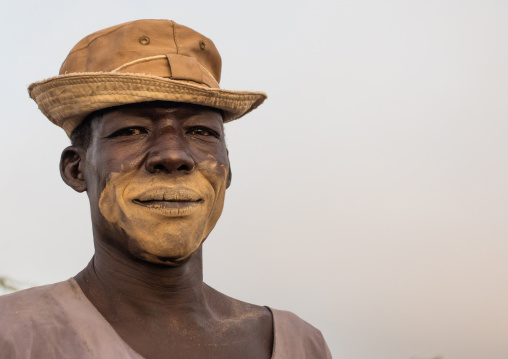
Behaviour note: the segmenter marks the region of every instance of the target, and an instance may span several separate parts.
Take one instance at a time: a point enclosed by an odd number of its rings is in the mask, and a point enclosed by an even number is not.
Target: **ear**
[[[226,189],[230,187],[231,183],[232,177],[231,165],[229,161],[229,152],[227,148],[226,149],[228,161],[228,173],[226,181]]]
[[[78,192],[82,192],[86,190],[86,186],[83,169],[85,150],[81,148],[73,146],[69,146],[63,150],[61,157],[60,164],[60,170],[61,176],[64,182],[73,189]]]
[[[229,165],[227,178],[226,183],[226,188],[229,188],[231,184],[232,176],[231,166]]]

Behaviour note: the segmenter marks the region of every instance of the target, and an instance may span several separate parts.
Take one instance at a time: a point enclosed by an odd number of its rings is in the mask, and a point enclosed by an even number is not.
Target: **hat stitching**
[[[156,95],[164,95],[168,93],[164,92],[154,92],[139,90],[126,90],[124,91],[119,91],[115,92],[107,91],[97,92],[92,95],[85,94],[83,95],[75,95],[68,99],[64,100],[60,99],[57,104],[49,107],[56,109],[67,106],[75,102],[80,99],[93,97],[117,95],[118,96],[122,96],[141,97],[154,100],[158,97],[165,97]],[[212,96],[206,94],[194,93],[190,94],[184,91],[172,92],[175,97],[188,95],[196,98],[200,98],[212,102],[217,102],[219,101],[225,104],[217,107],[231,110],[240,109],[246,107],[250,107],[250,104],[242,105],[245,101],[251,101],[263,96],[246,96],[241,98],[238,96]],[[50,105],[52,96],[39,98],[38,100],[42,103]],[[115,101],[106,101],[109,102],[117,102]]]
[[[198,65],[210,76],[217,82],[217,81],[213,75],[203,66],[198,62]]]
[[[146,62],[157,59],[164,59],[168,57],[165,55],[156,55],[154,56],[148,57],[135,60],[132,61],[124,64],[111,71],[113,73],[115,73],[125,68],[135,64]],[[198,62],[198,64],[203,71],[211,77],[217,82],[215,78],[202,64]],[[209,87],[206,83],[203,83]],[[187,81],[191,81],[192,80],[185,80]],[[132,73],[135,74],[139,74],[137,73]],[[155,77],[159,77],[161,76],[157,76]]]
[[[109,78],[107,83],[117,86],[121,83],[131,88],[112,91],[108,89],[103,90],[95,89],[94,93],[81,95],[74,93],[70,97],[60,94],[54,95],[58,87],[67,87],[67,93],[72,92],[70,87],[76,87],[88,83],[103,82],[91,77],[90,82],[85,82],[84,79],[68,79],[57,84],[54,88],[39,94],[35,93],[33,94],[41,104],[45,104],[54,109],[61,108],[73,103],[82,98],[112,95],[121,96],[141,97],[152,100],[162,97],[167,97],[167,92],[161,90],[160,86],[151,85],[144,83],[146,79],[135,79],[135,84],[142,87],[142,89],[137,89],[132,87],[132,82],[127,79],[115,79],[120,81],[113,81]],[[251,101],[265,97],[266,95],[262,93],[244,93],[240,92],[232,93],[226,90],[210,91],[211,90],[197,88],[184,84],[172,82],[161,82],[162,89],[166,89],[171,90],[171,94],[177,96],[188,95],[205,100],[216,107],[231,111],[238,110],[242,110],[246,107],[250,107],[253,104],[248,104],[240,105],[246,101]],[[58,105],[50,105],[52,97],[58,97]],[[149,94],[143,95],[144,91]],[[222,101],[222,105],[218,104]]]
[[[173,36],[176,48],[176,54],[179,54],[179,48],[176,35],[175,22],[173,21],[171,21],[172,25],[173,32]]]
[[[265,97],[261,95],[257,96],[246,96],[242,99],[238,96],[212,96],[198,93],[174,92],[172,93],[174,100],[187,96],[205,101],[207,105],[213,105],[218,108],[233,112],[242,111],[254,104],[244,102],[257,102]],[[115,97],[121,97],[126,96],[143,98],[149,100],[157,100],[157,98],[164,98],[165,92],[134,91],[130,90],[131,91],[121,91],[114,93],[109,91],[105,92],[97,93],[94,95],[89,95],[73,96],[69,99],[62,101],[52,105],[51,96],[43,97],[39,99],[41,104],[45,105],[49,108],[56,110],[67,106],[85,98],[95,97],[95,99],[92,103],[106,102],[111,103],[121,101],[120,99],[105,101],[100,99],[100,97],[115,95]]]
[[[51,100],[52,96],[38,98],[41,104],[44,104],[53,109],[58,109],[74,103],[80,99],[95,97],[116,95],[119,96],[141,97],[151,100],[155,100],[159,97],[164,97],[165,92],[154,92],[139,90],[126,90],[114,92],[109,91],[97,92],[92,95],[85,94],[83,95],[75,95],[68,99],[60,99],[57,104],[51,105]],[[212,96],[206,94],[194,93],[189,93],[182,91],[172,92],[175,98],[188,95],[197,99],[209,100],[207,101],[216,105],[216,107],[231,111],[239,110],[250,107],[252,104],[244,104],[245,101],[253,101],[263,96],[246,96],[242,98],[238,96]],[[116,102],[119,100],[113,101],[101,101],[98,99],[92,102],[94,103],[105,102]],[[223,103],[219,106],[219,102]]]
[[[133,21],[129,22],[119,25],[115,28],[94,38],[88,42],[85,46],[81,47],[81,48],[70,51],[67,57],[73,53],[81,50],[85,49],[90,46],[91,43],[100,38],[118,30],[123,27],[128,25],[132,23]]]
[[[157,55],[153,56],[137,59],[127,63],[123,64],[110,72],[117,72],[122,69],[129,66],[139,63],[148,62],[155,59],[163,59],[167,57],[164,55]]]
[[[250,94],[250,91],[235,91],[216,88],[206,88],[202,87],[196,88],[195,86],[189,84],[183,83],[178,80],[169,79],[153,75],[134,73],[128,73],[94,72],[88,72],[84,73],[72,73],[53,77],[33,84],[29,86],[29,92],[35,91],[35,88],[53,82],[58,86],[73,85],[89,83],[100,83],[105,81],[112,82],[120,82],[140,84],[152,87],[155,85],[146,84],[145,82],[154,80],[163,86],[171,86],[175,85],[187,89],[191,89],[203,92],[204,93],[214,92],[219,93],[241,94],[245,93],[245,95]]]

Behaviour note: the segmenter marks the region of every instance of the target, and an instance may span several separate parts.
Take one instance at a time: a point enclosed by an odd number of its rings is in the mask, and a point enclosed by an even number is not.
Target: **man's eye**
[[[202,127],[195,127],[188,130],[188,134],[190,134],[196,136],[203,136],[207,137],[208,136],[212,136],[218,138],[220,138],[220,135],[216,132],[210,129]]]
[[[134,136],[137,135],[146,134],[147,132],[146,128],[140,127],[127,127],[129,128],[124,128],[114,132],[113,134],[108,137],[130,136]]]

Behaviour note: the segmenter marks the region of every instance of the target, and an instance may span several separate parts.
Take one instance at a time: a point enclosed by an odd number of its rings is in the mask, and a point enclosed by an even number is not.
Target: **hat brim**
[[[267,97],[264,92],[232,91],[205,87],[181,81],[149,75],[122,73],[100,73],[76,73],[61,75],[31,84],[28,89],[30,96],[38,105],[40,109],[47,118],[55,124],[63,128],[69,137],[73,130],[92,112],[110,107],[133,103],[152,101],[168,101],[181,102],[206,106],[223,110],[225,123],[239,118],[261,105]]]

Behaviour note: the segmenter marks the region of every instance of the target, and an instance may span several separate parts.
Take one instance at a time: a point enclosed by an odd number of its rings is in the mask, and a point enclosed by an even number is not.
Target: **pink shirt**
[[[0,358],[5,359],[18,359],[39,358],[43,359],[94,358],[106,358],[144,359],[124,342],[111,326],[86,297],[73,278],[63,282],[29,289],[0,297]],[[332,359],[331,354],[320,331],[301,319],[293,313],[269,308],[273,314],[274,332],[274,342],[272,359]]]

